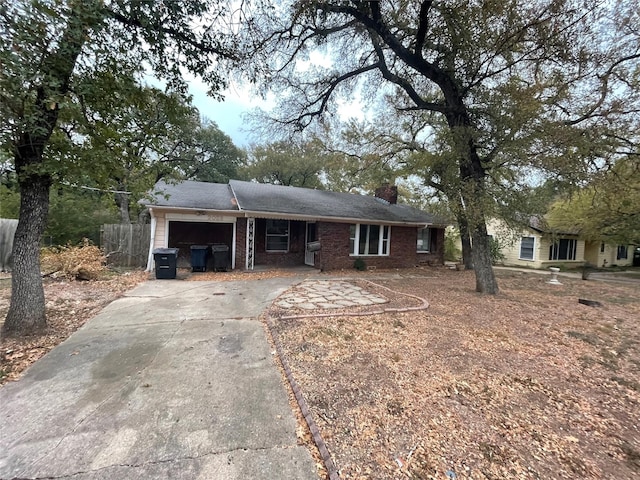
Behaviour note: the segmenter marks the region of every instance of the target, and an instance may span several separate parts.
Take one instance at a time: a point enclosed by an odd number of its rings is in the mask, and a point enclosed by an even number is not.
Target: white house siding
[[[576,260],[549,260],[549,251],[552,239],[533,229],[524,229],[520,231],[516,231],[510,230],[503,222],[493,219],[488,222],[487,227],[488,233],[501,243],[502,247],[502,253],[504,257],[502,264],[506,266],[517,266],[533,268],[546,268],[550,266],[566,265],[567,266],[579,266],[584,263],[585,245],[585,241],[573,236],[562,236],[561,238],[573,239],[577,241],[576,246]],[[521,240],[522,237],[534,237],[534,254],[532,260],[524,259],[520,258]]]
[[[507,266],[520,266],[532,268],[540,268],[541,248],[541,238],[540,234],[532,230],[524,229],[518,232],[508,229],[505,224],[498,220],[493,219],[488,222],[487,227],[488,234],[493,236],[501,245],[504,258],[501,263]],[[520,257],[521,237],[534,237],[534,253],[533,260],[521,259]]]
[[[163,212],[158,212],[155,214],[156,220],[156,225],[155,232],[152,232],[153,238],[153,249],[166,247],[168,229],[167,229],[165,213]]]
[[[593,242],[587,242],[585,258],[589,263],[598,267],[609,267],[614,265],[621,266],[631,266],[633,263],[633,258],[634,246],[630,245],[627,245],[627,259],[617,259],[618,245],[612,244],[604,244],[604,251],[602,251],[602,242],[598,241]]]

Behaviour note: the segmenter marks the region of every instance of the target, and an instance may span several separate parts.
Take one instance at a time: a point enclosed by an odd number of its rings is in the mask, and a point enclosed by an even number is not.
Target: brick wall
[[[255,265],[285,266],[304,265],[305,243],[305,222],[297,221],[290,221],[289,228],[289,252],[266,252],[266,219],[256,219],[255,248]]]
[[[321,249],[317,256],[316,266],[322,270],[352,269],[357,258],[362,258],[367,267],[388,268],[410,268],[422,263],[442,264],[444,249],[444,229],[434,229],[435,247],[432,252],[421,254],[416,253],[417,235],[417,227],[403,227],[395,226],[391,227],[389,256],[365,256],[359,257],[350,255],[349,246],[350,233],[349,224],[318,222],[318,234],[321,245]]]
[[[410,268],[420,264],[442,264],[444,257],[444,229],[435,229],[432,238],[432,251],[428,253],[416,253],[417,228],[393,226],[391,230],[390,256],[365,256],[359,257],[351,256],[349,251],[350,225],[345,223],[317,222],[317,233],[322,249],[316,253],[316,267],[324,271],[328,270],[353,269],[355,258],[362,258],[367,267],[388,268]],[[305,249],[305,222],[290,221],[290,244],[289,253],[265,252],[266,236],[266,220],[256,218],[255,247],[255,265],[286,266],[303,265]],[[236,268],[245,269],[246,235],[246,219],[238,219],[236,230]]]
[[[431,251],[428,253],[417,253],[417,264],[443,265],[444,261],[444,252],[445,232],[445,228],[433,228],[431,235],[431,246],[430,244]]]

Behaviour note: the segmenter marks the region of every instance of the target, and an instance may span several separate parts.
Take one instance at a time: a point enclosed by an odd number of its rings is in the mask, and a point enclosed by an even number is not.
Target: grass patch
[[[612,377],[611,376],[611,380],[621,385],[637,392],[640,392],[640,383],[634,380],[628,380],[624,378],[616,376]]]
[[[581,340],[591,345],[596,346],[601,343],[597,336],[593,334],[589,334],[575,331],[569,331],[565,333],[571,337]]]

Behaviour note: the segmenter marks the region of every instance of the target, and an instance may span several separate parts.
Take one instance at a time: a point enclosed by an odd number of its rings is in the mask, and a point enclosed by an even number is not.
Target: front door
[[[306,222],[306,230],[305,253],[305,264],[311,266],[315,266],[315,258],[316,252],[309,249],[309,244],[317,241],[317,231],[315,222]]]

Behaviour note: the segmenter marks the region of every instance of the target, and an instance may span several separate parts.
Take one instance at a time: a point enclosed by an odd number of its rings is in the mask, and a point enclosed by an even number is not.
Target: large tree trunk
[[[12,291],[10,308],[7,314],[3,328],[3,335],[24,335],[31,334],[41,331],[46,327],[45,304],[44,290],[40,270],[40,240],[46,227],[48,214],[50,181],[48,177],[36,176],[20,182],[21,192],[20,217],[14,238],[13,251],[14,265],[12,273]]]
[[[461,242],[462,250],[462,259],[466,270],[473,270],[474,266],[472,255],[471,233],[469,230],[469,225],[465,215],[462,210],[458,213],[457,217],[460,233]]]
[[[460,189],[461,201],[463,205],[462,215],[466,222],[467,230],[471,237],[471,258],[476,277],[476,291],[482,293],[497,294],[499,290],[492,265],[489,240],[487,233],[485,212],[488,202],[485,185],[486,179],[486,172],[479,157],[475,143],[468,127],[469,121],[465,114],[454,119],[463,122],[463,128],[455,127],[451,129],[459,141],[460,151],[465,152],[459,160]]]
[[[44,293],[40,269],[40,240],[47,223],[51,178],[43,164],[43,154],[58,121],[60,103],[68,92],[71,77],[83,45],[87,38],[88,22],[98,24],[99,18],[95,15],[85,15],[91,11],[96,11],[98,3],[74,2],[65,31],[57,45],[57,50],[48,53],[40,65],[41,84],[35,87],[33,92],[34,104],[29,106],[30,114],[24,121],[23,129],[14,146],[15,165],[21,194],[20,216],[13,247],[14,263],[10,306],[2,330],[3,336],[26,334],[43,329],[46,325]]]
[[[495,276],[491,260],[489,239],[486,228],[486,223],[483,221],[475,228],[472,234],[473,240],[473,246],[472,250],[473,260],[475,266],[476,284],[476,291],[482,293],[496,294],[499,290]]]

